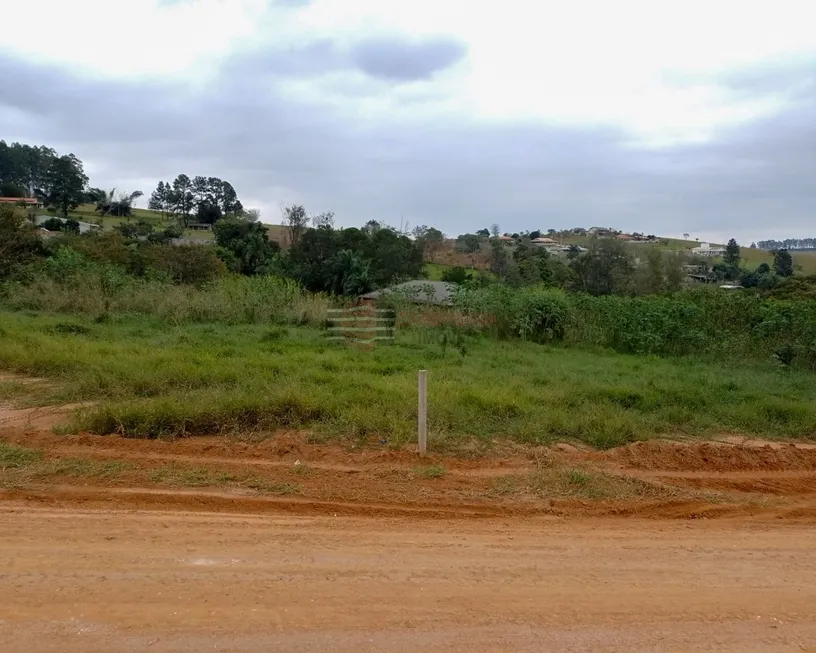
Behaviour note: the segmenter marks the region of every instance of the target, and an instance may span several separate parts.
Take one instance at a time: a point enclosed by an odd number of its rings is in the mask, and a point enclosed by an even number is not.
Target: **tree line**
[[[150,197],[148,208],[160,212],[164,216],[173,216],[179,218],[187,228],[195,217],[195,222],[211,225],[226,217],[244,216],[244,209],[233,186],[228,182],[216,177],[196,176],[192,178],[185,174],[179,174],[172,183],[160,181]]]
[[[774,240],[764,240],[752,243],[752,247],[770,251],[783,249],[790,250],[812,250],[816,249],[816,238],[804,238],[798,239],[790,238],[782,241]]]
[[[88,200],[87,188],[88,178],[84,171],[82,163],[74,154],[60,155],[52,148],[44,146],[33,146],[17,143],[7,145],[5,141],[0,141],[0,196],[22,198],[30,197],[37,198],[53,208],[66,219],[69,212]]]

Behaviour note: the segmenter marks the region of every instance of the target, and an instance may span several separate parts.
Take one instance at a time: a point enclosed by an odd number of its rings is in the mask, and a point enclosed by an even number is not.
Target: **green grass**
[[[542,498],[593,500],[620,500],[638,498],[656,500],[664,500],[676,498],[680,496],[690,498],[696,495],[708,501],[718,501],[722,498],[714,493],[693,493],[640,479],[612,474],[599,470],[579,468],[559,468],[553,467],[539,469],[530,473],[500,476],[493,481],[490,493],[497,496],[504,496],[518,494],[527,494]]]
[[[427,478],[431,479],[438,478],[442,478],[446,473],[445,468],[441,465],[421,465],[414,468],[414,475],[419,478]]]
[[[65,477],[90,480],[94,479],[112,482],[127,480],[161,486],[198,488],[203,487],[229,487],[249,489],[264,494],[285,496],[302,494],[298,485],[270,480],[249,472],[234,473],[179,464],[169,464],[145,471],[131,462],[116,460],[96,460],[76,457],[60,458],[45,458],[41,450],[0,442],[0,487],[21,487],[33,483],[37,484]]]
[[[816,434],[816,384],[811,371],[783,368],[773,362],[639,356],[471,337],[464,351],[443,347],[425,331],[403,329],[394,344],[366,351],[326,342],[324,332],[300,326],[283,329],[266,325],[199,324],[176,326],[153,318],[115,317],[104,323],[74,316],[67,329],[64,315],[0,312],[5,334],[0,343],[0,368],[54,380],[36,391],[39,403],[97,402],[74,415],[67,430],[122,434],[135,437],[169,437],[224,433],[254,433],[282,428],[311,428],[316,439],[378,442],[384,437],[394,447],[415,439],[417,369],[429,369],[429,424],[431,448],[436,451],[490,446],[494,438],[534,444],[574,439],[602,449],[656,436],[707,436],[729,432],[772,438],[813,438]]]
[[[446,271],[453,269],[456,266],[451,266],[442,264],[426,262],[423,267],[423,271],[426,278],[431,281],[440,281]],[[491,277],[493,277],[492,273],[487,273],[480,271],[475,268],[465,268],[466,272],[473,275],[474,278],[480,274],[485,274]]]
[[[27,467],[38,462],[42,459],[42,452],[38,450],[7,443],[0,441],[0,470],[14,469]]]

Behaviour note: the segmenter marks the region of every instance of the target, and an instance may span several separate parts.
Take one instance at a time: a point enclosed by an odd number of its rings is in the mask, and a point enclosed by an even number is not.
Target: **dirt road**
[[[694,521],[536,518],[448,520],[250,515],[180,512],[116,511],[38,508],[8,500],[0,508],[0,648],[3,652],[230,651],[264,652],[327,651],[662,651],[802,652],[816,649],[816,527],[796,520],[732,520]]]

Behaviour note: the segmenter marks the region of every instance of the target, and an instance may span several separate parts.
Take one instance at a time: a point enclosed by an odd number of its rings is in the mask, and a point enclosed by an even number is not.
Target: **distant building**
[[[28,208],[41,208],[42,204],[39,199],[33,198],[22,198],[4,197],[0,197],[0,203],[5,204],[15,204],[13,205],[24,204]]]
[[[619,234],[614,237],[618,240],[625,241],[631,241],[633,240],[633,236],[626,234]]]
[[[539,245],[554,245],[558,243],[554,239],[547,237],[540,237],[532,240],[532,243]]]
[[[724,247],[715,245],[713,246],[708,243],[701,243],[699,246],[691,249],[691,253],[694,255],[706,257],[720,257],[725,255],[726,251]]]
[[[586,232],[590,235],[600,237],[611,237],[617,234],[615,230],[611,228],[601,227],[592,227]]]

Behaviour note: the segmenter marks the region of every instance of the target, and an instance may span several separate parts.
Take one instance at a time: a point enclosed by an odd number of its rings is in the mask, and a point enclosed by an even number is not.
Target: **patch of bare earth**
[[[683,518],[746,515],[789,517],[816,515],[816,448],[794,444],[649,441],[602,453],[570,445],[530,448],[511,446],[482,457],[463,459],[439,454],[421,458],[411,448],[351,447],[311,443],[308,433],[288,431],[250,442],[231,437],[210,437],[168,440],[140,440],[109,436],[59,436],[33,427],[30,416],[24,428],[20,415],[16,426],[0,425],[1,441],[42,451],[42,459],[27,469],[3,470],[0,477],[6,489],[0,497],[66,504],[111,502],[124,507],[162,507],[312,514],[422,514],[442,516],[490,516],[514,514],[607,515]],[[43,420],[56,419],[59,412],[41,415]]]

